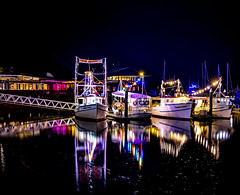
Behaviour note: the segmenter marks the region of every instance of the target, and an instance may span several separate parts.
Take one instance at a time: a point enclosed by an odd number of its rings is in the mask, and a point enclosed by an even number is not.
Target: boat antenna
[[[166,60],[164,60],[164,64],[163,73],[162,79],[165,83],[165,70]]]
[[[231,91],[233,91],[232,84],[231,76],[229,67],[229,63],[227,62],[227,88],[226,93],[227,91],[227,97],[228,95],[228,82],[229,78],[228,77],[230,77],[230,79]]]
[[[218,80],[221,76],[219,63],[218,66]]]
[[[118,91],[122,91],[123,87],[122,83],[122,79],[121,78],[118,86]]]

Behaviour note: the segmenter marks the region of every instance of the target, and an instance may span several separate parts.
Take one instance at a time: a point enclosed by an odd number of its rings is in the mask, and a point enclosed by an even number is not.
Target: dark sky
[[[216,78],[219,63],[223,78],[226,82],[226,65],[229,61],[233,83],[239,82],[240,47],[239,12],[237,2],[231,1],[204,0],[198,1],[173,1],[169,0],[161,1],[128,1],[86,1],[89,3],[69,5],[65,2],[52,4],[26,4],[20,3],[0,6],[1,35],[0,42],[1,52],[0,65],[12,65],[20,72],[39,73],[49,72],[61,79],[68,79],[73,77],[75,56],[82,58],[97,59],[106,57],[109,69],[113,66],[128,67],[135,70],[144,70],[147,75],[152,75],[148,82],[160,84],[163,68],[163,61],[166,60],[166,79],[174,76],[181,79],[186,85],[190,76],[195,82],[201,75],[201,63],[206,59],[209,79]]]

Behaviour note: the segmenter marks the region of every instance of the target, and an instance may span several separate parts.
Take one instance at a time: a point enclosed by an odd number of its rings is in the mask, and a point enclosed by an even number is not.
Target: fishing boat
[[[102,120],[106,119],[106,115],[108,110],[107,101],[107,84],[106,82],[107,78],[107,74],[106,57],[105,59],[95,60],[87,60],[76,57],[75,74],[75,81],[74,96],[75,102],[78,106],[76,110],[75,111],[75,116],[81,118],[97,120]],[[103,69],[104,71],[100,73],[93,72],[90,68],[90,64],[103,64]],[[83,63],[88,64],[89,69],[82,74],[78,73],[78,68],[80,63]],[[100,81],[96,76],[103,76],[103,78],[104,82]],[[83,76],[84,78],[80,81],[78,83],[78,76]]]
[[[191,118],[192,103],[192,99],[182,93],[181,89],[182,87],[181,83],[179,79],[178,79],[174,81],[166,82],[162,81],[161,88],[161,97],[152,97],[151,100],[151,107],[152,115],[158,117],[168,118],[181,119],[187,119],[187,120]],[[173,96],[167,95],[165,93],[165,85],[170,85],[174,94]],[[176,90],[173,89],[176,87]]]
[[[119,86],[117,91],[113,92],[112,95],[113,100],[112,107],[113,116],[116,118],[123,119],[121,118],[134,119],[136,120],[141,119],[150,119],[151,115],[151,109],[150,104],[151,98],[152,97],[145,94],[143,94],[144,82],[144,77],[143,73],[141,73],[142,83],[142,92],[140,93],[133,92],[129,92],[127,88],[125,92],[123,89],[122,84],[122,80],[120,80]]]
[[[152,117],[151,116],[150,104],[151,96],[139,94],[139,93],[128,92],[128,118],[133,119],[148,118]],[[117,91],[112,93],[113,99],[113,104],[112,109],[113,113],[117,116],[122,117],[124,116],[125,108],[125,91]]]
[[[214,82],[213,85],[209,86],[206,88],[204,89],[210,89],[215,86],[216,86],[216,88],[212,95],[212,117],[215,118],[230,118],[231,116],[232,107],[233,103],[232,104],[233,99],[232,97],[224,95],[221,90],[222,86],[222,77],[220,77],[218,81]],[[210,97],[203,97],[199,96],[197,97],[192,97],[194,102],[193,116],[206,116],[209,114],[210,110]],[[194,93],[193,95],[197,95],[199,94]],[[201,92],[196,92],[199,93]]]

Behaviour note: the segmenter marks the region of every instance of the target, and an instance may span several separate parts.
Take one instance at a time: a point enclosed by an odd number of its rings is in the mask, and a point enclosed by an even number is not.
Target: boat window
[[[217,103],[220,103],[220,99],[219,100],[218,98]]]
[[[83,104],[83,99],[78,99],[78,104]]]
[[[152,107],[155,107],[160,105],[160,100],[152,100]]]

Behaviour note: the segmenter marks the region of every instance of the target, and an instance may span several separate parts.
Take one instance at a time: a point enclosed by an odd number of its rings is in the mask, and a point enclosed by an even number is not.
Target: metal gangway
[[[10,94],[0,93],[0,102],[4,102],[4,103],[21,105],[28,106],[44,108],[51,109],[62,110],[69,111],[73,111],[75,110],[77,105],[75,103],[69,102],[65,102],[61,101],[53,100],[38,98],[23,96],[16,95]]]
[[[23,132],[34,131],[38,130],[47,129],[55,127],[60,127],[64,126],[75,125],[75,121],[73,117],[68,117],[70,118],[62,118],[49,120],[41,121],[36,121],[18,122],[12,122],[11,125],[8,125],[0,124],[0,136],[4,136]]]

